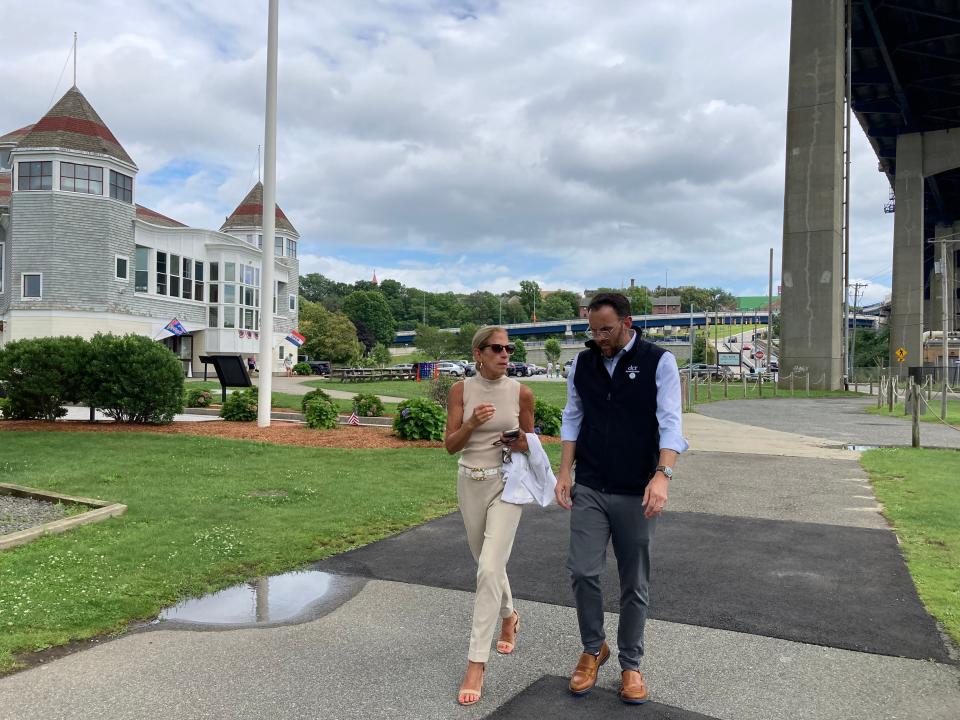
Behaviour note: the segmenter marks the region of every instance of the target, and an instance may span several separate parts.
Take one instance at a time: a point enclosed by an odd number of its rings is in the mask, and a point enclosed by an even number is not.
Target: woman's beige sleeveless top
[[[458,464],[472,468],[492,468],[501,466],[501,448],[492,444],[499,439],[501,432],[517,429],[519,425],[519,405],[520,383],[513,379],[505,376],[493,381],[487,380],[478,374],[464,380],[463,397],[463,421],[466,422],[472,415],[476,406],[485,403],[491,403],[497,409],[493,417],[474,431],[463,450]]]

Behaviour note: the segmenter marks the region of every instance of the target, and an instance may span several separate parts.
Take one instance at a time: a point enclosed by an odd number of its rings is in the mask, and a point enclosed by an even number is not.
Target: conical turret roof
[[[240,204],[226,220],[220,228],[221,232],[234,228],[263,227],[263,185],[259,180]],[[276,205],[276,229],[299,235],[278,205]]]
[[[73,86],[30,131],[18,143],[18,148],[57,148],[103,154],[135,166],[134,162],[80,91]]]
[[[21,139],[31,131],[34,126],[35,125],[31,124],[10,132],[0,137],[0,145],[9,144],[13,143],[14,144],[19,143]]]

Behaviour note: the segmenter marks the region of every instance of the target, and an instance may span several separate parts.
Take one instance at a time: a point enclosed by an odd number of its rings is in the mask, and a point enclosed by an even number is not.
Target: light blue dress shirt
[[[690,447],[682,433],[681,389],[678,367],[674,355],[669,352],[664,352],[658,364],[656,372],[657,400],[657,417],[659,428],[661,449],[669,449],[681,453]],[[583,417],[583,406],[574,382],[577,361],[575,357],[567,377],[568,399],[562,415],[561,441],[577,441]],[[632,348],[637,338],[637,332],[631,330],[632,336],[628,343],[612,358],[603,357],[604,364],[611,377],[621,356]]]

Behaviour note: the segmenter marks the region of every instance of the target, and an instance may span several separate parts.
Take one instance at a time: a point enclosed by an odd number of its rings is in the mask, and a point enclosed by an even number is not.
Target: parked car
[[[530,375],[527,364],[523,362],[516,361],[508,363],[507,370],[507,376],[525,377]]]
[[[727,340],[728,343],[733,344],[740,342],[738,336],[730,336]]]
[[[571,367],[572,367],[573,359],[568,360],[563,364],[561,373],[564,378],[567,378]]]
[[[476,373],[475,363],[473,361],[463,360],[454,360],[454,362],[461,366],[464,370],[465,376],[470,377],[474,376]]]
[[[306,356],[300,356],[297,362],[303,362],[309,365],[313,374],[318,375],[330,375],[331,371],[331,364],[329,361],[319,360],[313,360]]]
[[[695,363],[688,368],[688,371],[694,376],[704,379],[710,378],[714,380],[721,381],[725,378],[729,378],[732,374],[729,367],[723,366],[699,363]]]
[[[528,375],[536,375],[545,373],[545,368],[542,368],[533,363],[527,363],[527,367]]]
[[[448,361],[442,361],[438,363],[439,373],[442,375],[449,375],[457,377],[463,377],[465,374],[465,368],[456,362]]]

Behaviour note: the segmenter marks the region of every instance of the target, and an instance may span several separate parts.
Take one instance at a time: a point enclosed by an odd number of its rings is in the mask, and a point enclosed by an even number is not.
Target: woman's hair
[[[499,326],[494,326],[483,326],[476,331],[472,340],[472,349],[477,350],[487,343],[488,340],[495,334],[499,332],[507,334],[507,331],[503,328]],[[476,363],[476,369],[479,370],[479,363]]]

